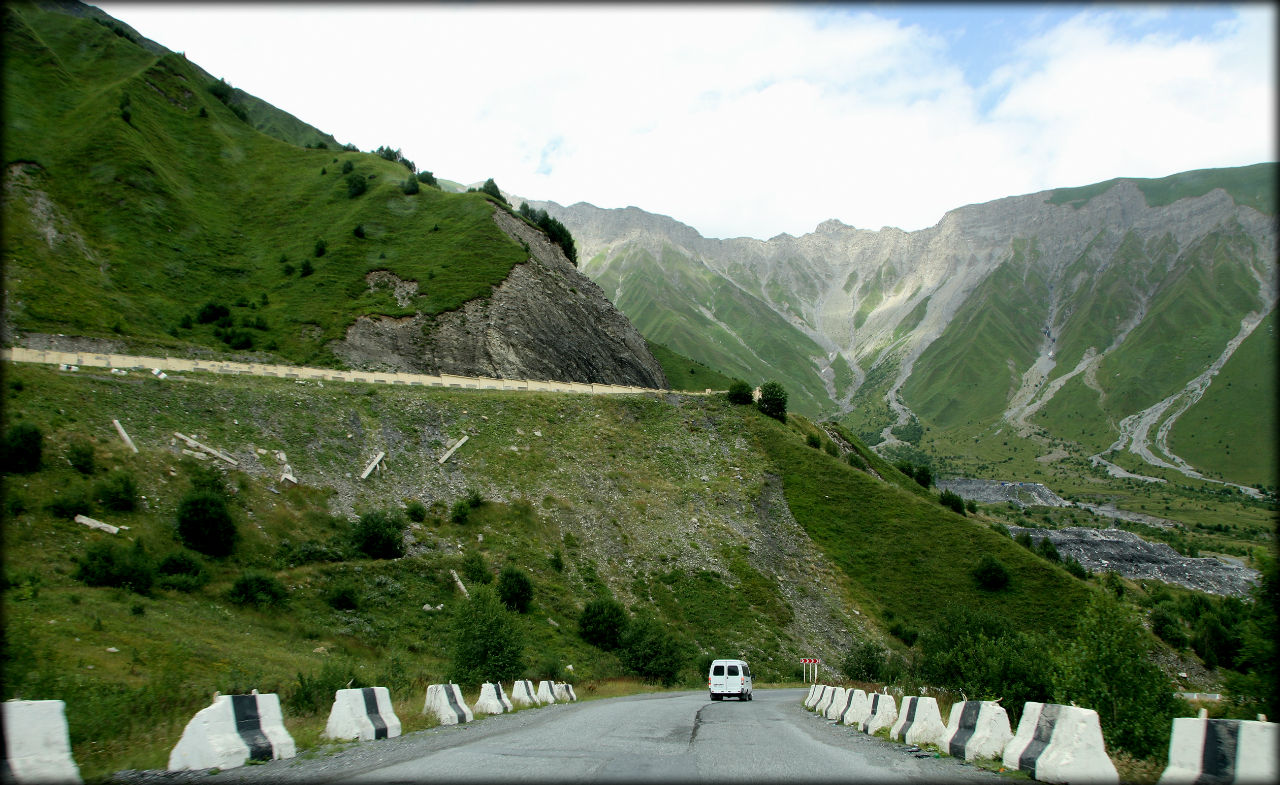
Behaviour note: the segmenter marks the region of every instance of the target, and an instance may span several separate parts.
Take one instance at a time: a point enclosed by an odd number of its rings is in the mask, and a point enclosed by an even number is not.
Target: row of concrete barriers
[[[168,771],[235,768],[250,763],[295,757],[296,747],[285,726],[277,694],[259,694],[256,690],[248,695],[215,695],[211,705],[195,713],[169,756]],[[13,699],[2,704],[5,745],[3,765],[3,781],[19,783],[80,783],[80,774],[72,756],[63,700],[22,701]],[[578,700],[572,684],[543,681],[535,689],[530,681],[515,681],[510,699],[500,683],[483,683],[479,699],[468,708],[456,683],[429,685],[422,713],[435,715],[443,725],[472,721],[476,714],[496,714],[513,711],[516,705],[534,706]],[[367,741],[399,737],[402,727],[385,686],[337,690],[323,736],[331,739]]]
[[[1005,769],[1027,771],[1034,780],[1055,783],[1119,783],[1119,775],[1106,751],[1097,713],[1093,709],[1027,701],[1016,733],[1012,732],[1006,710],[994,701],[965,701],[952,705],[948,723],[943,723],[935,697],[903,696],[901,712],[893,695],[815,683],[810,689],[803,705],[832,721],[852,726],[869,735],[888,727],[891,740],[917,745],[931,744],[951,756],[964,759],[1000,758]],[[1277,761],[1278,726],[1260,717],[1257,721],[1209,719],[1202,710],[1200,718],[1174,718],[1167,766],[1160,779],[1161,785],[1202,782],[1227,783],[1274,783],[1280,779]]]
[[[190,360],[181,358],[137,356],[86,352],[69,352],[12,347],[0,350],[0,359],[18,362],[53,364],[72,369],[82,366],[123,370],[203,372],[226,374],[240,374],[302,380],[362,382],[449,388],[593,394],[665,393],[670,391],[633,386],[562,381],[459,376],[451,374],[422,374],[391,372],[350,371],[300,366],[224,361]],[[683,394],[711,394],[711,389],[704,392]]]

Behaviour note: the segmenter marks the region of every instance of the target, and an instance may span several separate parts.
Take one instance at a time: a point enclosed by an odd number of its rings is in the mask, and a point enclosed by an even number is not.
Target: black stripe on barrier
[[[899,739],[904,739],[914,723],[917,705],[919,698],[915,697],[907,697],[903,699],[907,704],[905,708],[904,721],[900,732]]]
[[[948,746],[948,752],[952,757],[964,758],[965,747],[976,731],[976,724],[980,711],[981,701],[966,701],[963,705],[956,732],[953,735]]]
[[[865,733],[869,727],[869,722],[875,715],[878,708],[880,693],[874,693],[873,696],[870,710],[867,716],[860,724],[860,729]]]
[[[1061,706],[1054,704],[1044,704],[1042,708],[1034,729],[1032,739],[1019,757],[1018,769],[1029,772],[1035,779],[1035,769],[1037,762],[1050,742],[1055,726],[1060,714]]]
[[[443,688],[450,706],[455,713],[457,718],[457,722],[464,723],[466,715],[464,711],[459,706],[458,700],[455,697],[452,684],[444,684]]]
[[[376,740],[388,738],[388,729],[385,721],[381,716],[375,688],[366,686],[362,691],[366,713],[374,729],[374,739]]]
[[[841,711],[837,719],[838,722],[843,722],[846,715],[856,694],[855,689],[850,689],[848,692],[845,705]]]
[[[506,702],[503,700],[504,694],[502,687],[500,683],[493,683],[495,699],[498,702],[501,712],[505,712],[507,708]]]
[[[1195,785],[1226,785],[1234,781],[1238,746],[1238,737],[1240,724],[1238,720],[1230,720],[1208,719],[1206,723],[1205,735],[1200,774],[1195,781]]]
[[[270,761],[273,757],[273,745],[263,732],[257,702],[258,695],[230,695],[237,733],[249,749],[249,760],[258,761]]]

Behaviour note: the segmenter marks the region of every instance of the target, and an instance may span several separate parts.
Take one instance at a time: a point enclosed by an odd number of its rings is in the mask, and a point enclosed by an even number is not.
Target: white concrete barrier
[[[842,687],[835,687],[832,692],[827,708],[822,714],[829,720],[834,720],[838,721],[843,710],[847,702],[846,697],[848,690]]]
[[[966,701],[953,705],[948,723],[948,734],[939,746],[951,756],[968,760],[976,758],[997,758],[1002,756],[1004,748],[1013,737],[1006,710],[995,701]]]
[[[824,685],[822,694],[814,709],[817,714],[824,715],[834,697],[836,688],[830,685]]]
[[[847,701],[847,706],[840,719],[841,724],[857,727],[866,719],[870,710],[870,702],[865,692],[860,689],[855,689],[852,696]]]
[[[1097,711],[1072,706],[1027,702],[1015,736],[1005,747],[1002,758],[1005,769],[1026,771],[1037,781],[1055,783],[1080,783],[1115,784],[1119,782],[1118,772],[1107,754]]]
[[[401,736],[401,723],[395,713],[388,689],[384,687],[366,687],[357,689],[343,689],[336,691],[335,698],[324,733],[326,737],[335,739],[368,741]]]
[[[936,699],[932,697],[904,697],[899,716],[890,733],[892,739],[909,744],[919,745],[926,744],[940,745],[947,734],[947,729],[941,717]]]
[[[449,725],[473,721],[474,717],[470,709],[464,701],[459,687],[453,683],[428,685],[423,714],[434,714],[441,724]]]
[[[807,708],[811,708],[813,704],[815,695],[818,689],[818,685],[813,683],[810,687],[802,704]]]
[[[480,695],[473,707],[473,713],[478,714],[498,714],[511,711],[513,707],[506,695],[500,683],[483,683],[481,687]]]
[[[882,728],[892,728],[898,716],[896,700],[892,695],[881,693],[876,693],[870,697],[871,705],[867,717],[860,726],[860,730],[868,735],[872,735]]]
[[[296,755],[296,745],[284,726],[278,695],[256,693],[246,695],[215,695],[212,705],[200,710],[188,723],[178,743],[171,752],[168,763],[168,770],[228,769],[241,766],[250,761],[265,761],[291,758]]]
[[[82,781],[77,767],[72,757],[64,702],[59,700],[20,701],[11,700],[3,702],[4,754],[4,781],[19,783],[78,783]]]
[[[538,706],[540,702],[537,697],[535,688],[530,680],[518,680],[514,682],[511,698],[513,704]]]
[[[554,694],[557,700],[563,702],[572,702],[577,700],[576,695],[571,684],[566,683],[554,683]]]
[[[1280,781],[1277,758],[1280,739],[1275,722],[1197,718],[1174,718],[1168,764],[1159,781],[1160,785],[1201,782],[1222,783],[1272,783]]]
[[[557,702],[553,682],[548,680],[541,680],[539,684],[536,696],[540,703],[545,704],[553,704]]]
[[[843,699],[834,702],[832,709],[828,714],[829,718],[834,711],[834,719],[837,723],[841,723],[858,693],[862,691],[851,688],[847,688]],[[863,698],[865,701],[865,693],[863,693]]]

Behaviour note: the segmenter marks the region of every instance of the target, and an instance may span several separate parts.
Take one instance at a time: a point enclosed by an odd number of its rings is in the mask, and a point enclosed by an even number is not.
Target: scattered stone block
[[[379,464],[385,456],[385,452],[380,451],[366,467],[360,477],[361,480],[366,479],[369,475]]]
[[[85,525],[91,528],[98,529],[113,534],[118,533],[120,527],[104,523],[81,514],[77,514],[74,519],[75,522]]]
[[[113,419],[112,421],[115,428],[122,439],[135,455],[139,451],[131,439],[122,426],[118,419]]]
[[[250,761],[263,761],[292,758],[297,754],[295,744],[284,726],[277,694],[257,694],[247,695],[215,695],[213,704],[199,711],[187,725],[181,738],[170,754],[168,770],[228,769],[241,766]]]

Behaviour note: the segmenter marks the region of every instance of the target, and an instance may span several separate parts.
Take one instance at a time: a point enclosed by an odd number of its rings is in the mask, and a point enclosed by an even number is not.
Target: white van
[[[711,700],[717,701],[729,696],[734,696],[741,700],[752,700],[752,677],[747,663],[743,660],[731,659],[713,660],[709,674],[708,683]]]

